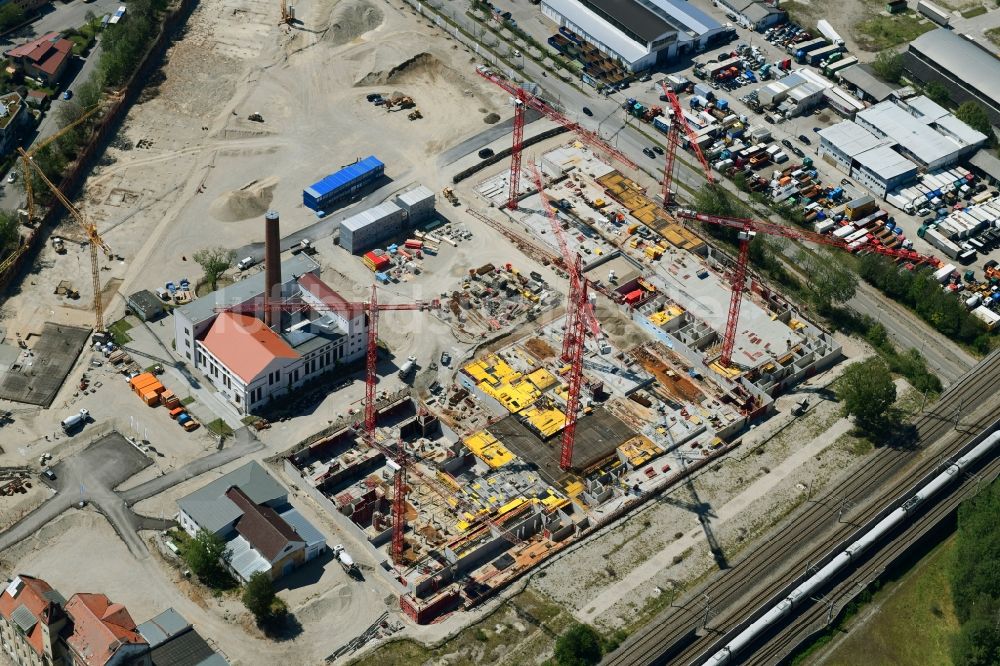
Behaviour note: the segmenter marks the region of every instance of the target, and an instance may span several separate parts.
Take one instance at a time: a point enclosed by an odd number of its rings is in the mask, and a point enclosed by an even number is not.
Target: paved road
[[[0,37],[0,48],[5,51],[53,31],[61,32],[73,28],[77,28],[85,24],[88,12],[99,18],[112,13],[121,5],[125,3],[121,0],[96,0],[87,4],[81,0],[73,0],[67,3],[55,2],[46,5],[42,10],[42,14],[35,20],[26,26],[12,33]]]
[[[263,444],[251,434],[248,427],[243,427],[235,432],[233,445],[210,454],[157,478],[127,490],[119,492],[118,495],[129,505],[154,496],[176,485],[201,474],[258,451],[263,448]]]
[[[136,502],[151,497],[196,476],[261,449],[264,445],[244,427],[236,433],[234,445],[207,455],[169,473],[126,491],[118,492],[113,489],[151,463],[116,431],[100,437],[83,451],[66,458],[53,468],[56,475],[55,482],[46,482],[56,490],[56,494],[9,529],[0,534],[0,552],[24,540],[82,500],[94,505],[106,518],[135,557],[142,558],[148,555],[148,548],[137,532],[141,530],[160,530],[175,525],[172,520],[144,516],[134,513],[129,507]]]
[[[976,359],[963,349],[934,330],[918,319],[904,307],[886,297],[864,282],[860,282],[855,296],[848,304],[857,311],[865,313],[877,320],[885,327],[894,343],[901,349],[917,349],[925,358],[930,369],[947,385],[951,384],[976,364]]]

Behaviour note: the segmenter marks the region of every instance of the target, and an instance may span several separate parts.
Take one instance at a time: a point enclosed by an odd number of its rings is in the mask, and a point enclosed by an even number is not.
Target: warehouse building
[[[384,176],[385,165],[373,156],[369,156],[343,168],[337,172],[326,177],[303,190],[303,202],[306,207],[316,211],[323,211],[335,204],[352,198]]]
[[[626,69],[633,72],[645,70],[679,57],[699,52],[722,40],[730,33],[717,21],[684,0],[541,0],[541,12],[561,28],[565,27],[580,35],[604,53],[621,62]]]
[[[940,28],[923,34],[911,42],[904,56],[904,67],[911,77],[923,83],[937,82],[947,87],[951,100],[958,104],[968,101],[975,101],[983,106],[994,125],[1000,125],[1000,61],[991,52],[947,29]]]
[[[819,132],[820,140],[818,155],[844,173],[850,174],[854,166],[854,159],[859,155],[864,152],[880,146],[888,145],[890,141],[876,136],[856,123],[846,120],[824,129]]]
[[[860,153],[855,157],[854,165],[851,171],[851,176],[875,195],[884,198],[888,192],[904,186],[915,180],[917,176],[917,166],[887,145],[882,145]]]
[[[408,230],[425,221],[434,214],[435,194],[425,186],[419,186],[395,197],[394,201],[386,202],[345,219],[340,223],[340,245],[352,254],[358,254],[370,249],[380,242],[399,236]]]
[[[758,32],[763,32],[769,27],[783,23],[787,20],[787,12],[777,7],[758,0],[720,0],[723,7],[736,16],[736,20],[741,26],[752,29]]]
[[[889,98],[896,90],[875,76],[867,65],[857,64],[840,71],[837,75],[841,82],[858,98],[864,101],[875,103],[881,102]]]
[[[966,126],[930,100],[922,96],[903,101],[888,100],[857,113],[855,119],[858,124],[877,136],[888,139],[895,144],[897,150],[923,167],[930,170],[946,167],[973,153],[987,139],[984,135]]]

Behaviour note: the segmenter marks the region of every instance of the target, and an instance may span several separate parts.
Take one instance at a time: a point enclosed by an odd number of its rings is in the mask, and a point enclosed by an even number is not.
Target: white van
[[[245,271],[251,267],[256,263],[255,259],[249,256],[240,260],[237,264],[237,269],[241,271]]]

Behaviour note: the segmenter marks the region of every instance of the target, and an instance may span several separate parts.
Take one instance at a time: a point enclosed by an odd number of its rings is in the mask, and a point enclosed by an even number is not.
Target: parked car
[[[440,358],[440,362],[442,366],[448,366],[451,361],[451,357],[448,352],[442,351]]]
[[[592,117],[594,115],[592,111],[587,107],[586,106],[582,108],[582,112],[587,116],[591,116]]]
[[[791,149],[793,148],[793,144],[787,139],[783,139],[782,141],[781,139],[781,144],[787,148]]]
[[[654,151],[647,147],[646,147],[642,149],[643,153],[648,157],[654,159],[656,158],[656,154]]]
[[[790,149],[796,156],[800,158],[804,158],[805,156],[804,152],[800,149],[798,147],[792,146]]]
[[[809,145],[811,145],[811,140],[805,135],[799,135],[798,138],[801,142],[808,146]]]
[[[653,145],[653,150],[659,155],[663,155],[664,153],[664,149],[658,145],[654,146]]]
[[[73,91],[71,90],[64,90],[62,96],[63,99],[72,99],[73,97]]]
[[[494,151],[489,148],[484,148],[478,151],[478,156],[483,159],[491,158],[494,154]]]

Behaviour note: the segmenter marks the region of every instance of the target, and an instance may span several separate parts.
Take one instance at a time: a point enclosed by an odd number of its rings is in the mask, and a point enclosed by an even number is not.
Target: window
[[[184,330],[185,337],[186,336],[190,336],[191,334],[191,332],[189,328],[185,327]]]
[[[185,339],[185,345],[189,348],[191,347],[191,343],[190,339]]]
[[[236,394],[234,395],[235,401],[238,405],[241,401],[239,394]]]

